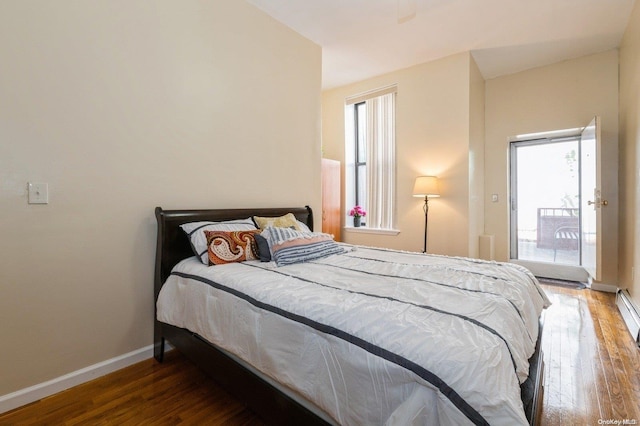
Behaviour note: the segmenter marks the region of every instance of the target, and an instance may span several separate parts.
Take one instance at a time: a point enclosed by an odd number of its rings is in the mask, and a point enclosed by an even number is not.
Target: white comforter
[[[308,400],[339,424],[366,425],[386,424],[393,425],[420,424],[460,425],[469,424],[514,425],[527,424],[520,397],[520,383],[526,379],[538,332],[538,317],[549,301],[533,276],[524,268],[511,264],[358,247],[346,253],[306,263],[281,267],[256,261],[208,267],[193,258],[181,262],[162,288],[157,303],[159,321],[191,330],[250,364],[269,377]]]

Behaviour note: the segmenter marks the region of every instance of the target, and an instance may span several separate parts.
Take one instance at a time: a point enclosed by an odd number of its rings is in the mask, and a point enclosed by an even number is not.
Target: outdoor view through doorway
[[[580,147],[579,136],[566,138],[513,142],[511,146],[512,196],[511,209],[511,255],[512,259],[579,266],[581,262],[580,249]]]

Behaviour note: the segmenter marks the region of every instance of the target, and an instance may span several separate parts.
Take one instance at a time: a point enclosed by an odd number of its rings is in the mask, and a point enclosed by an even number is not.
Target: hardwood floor
[[[615,306],[614,295],[587,290],[576,290],[553,286],[543,285],[554,305],[547,310],[543,343],[546,367],[541,425],[563,425],[640,424],[640,351],[634,344]],[[0,416],[0,425],[172,425],[176,424],[239,425],[259,425],[263,424],[255,415],[218,387],[179,353],[172,351],[161,364],[148,360]],[[605,423],[609,420],[621,423]]]
[[[545,289],[553,304],[547,311],[542,345],[545,357],[546,368],[542,418],[542,425],[565,425],[640,424],[640,352],[623,322],[615,303],[615,295],[589,290],[574,290],[544,285]],[[606,423],[609,419],[621,423]]]
[[[0,425],[142,425],[264,425],[259,418],[219,387],[201,371],[177,351],[166,353],[163,364],[150,359],[12,411],[0,416]]]

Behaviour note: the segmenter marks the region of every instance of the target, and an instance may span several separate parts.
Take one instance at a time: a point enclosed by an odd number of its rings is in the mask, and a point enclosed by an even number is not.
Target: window
[[[346,142],[345,146],[346,172],[345,186],[346,190],[346,215],[356,205],[363,207],[367,213],[362,225],[372,229],[390,230],[394,228],[395,192],[395,86],[392,86],[347,99],[346,114]],[[346,222],[348,226],[353,222],[349,215]]]

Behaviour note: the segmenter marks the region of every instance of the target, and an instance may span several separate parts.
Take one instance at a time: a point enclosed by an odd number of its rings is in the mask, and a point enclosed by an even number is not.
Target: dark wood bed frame
[[[229,392],[242,401],[268,423],[280,425],[327,425],[326,421],[236,361],[224,352],[195,333],[157,321],[157,313],[154,308],[154,357],[162,363],[166,341],[190,359]],[[313,231],[313,214],[310,206],[291,208],[222,209],[212,210],[165,210],[159,207],[154,210],[158,225],[154,291],[154,306],[161,288],[176,264],[183,259],[194,255],[188,238],[179,226],[184,223],[202,221],[222,221],[247,218],[253,216],[277,217],[292,212],[297,219],[307,224]],[[531,425],[537,425],[542,399],[542,378],[544,367],[540,345],[542,330],[542,318],[539,336],[534,355],[530,359],[530,377],[520,388],[527,418]]]

